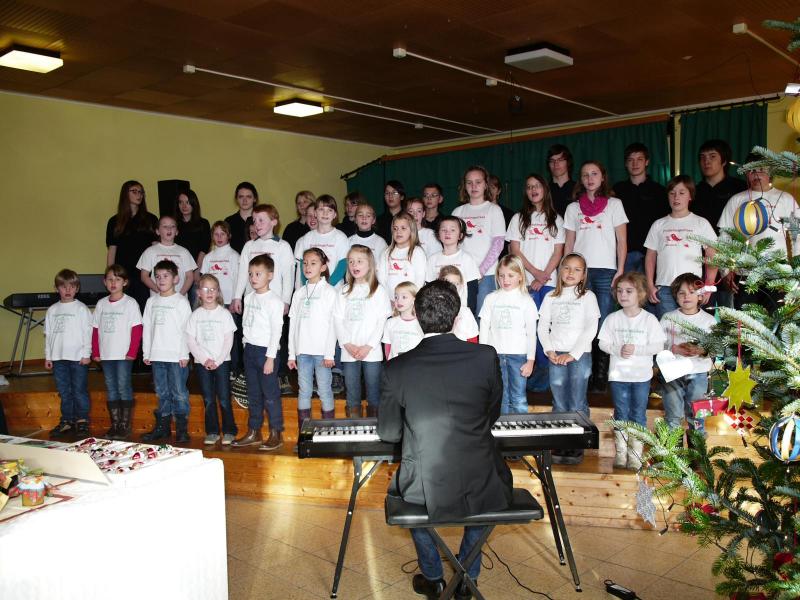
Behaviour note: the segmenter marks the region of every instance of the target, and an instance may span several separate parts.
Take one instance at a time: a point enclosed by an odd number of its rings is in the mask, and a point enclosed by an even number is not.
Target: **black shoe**
[[[71,434],[76,430],[75,425],[72,423],[64,421],[60,421],[58,425],[49,432],[50,437],[57,437]]]
[[[465,581],[462,581],[456,590],[454,597],[458,600],[470,600],[473,596],[472,591],[466,583]],[[477,587],[477,581],[474,581],[475,586]]]
[[[427,579],[421,574],[415,574],[412,581],[412,586],[415,592],[420,595],[424,595],[431,600],[437,600],[443,592],[445,588],[445,583],[444,579],[440,579],[432,581]]]
[[[573,465],[580,464],[583,460],[584,453],[582,449],[573,449],[569,450],[561,450],[557,456],[554,451],[552,454],[552,461],[554,464]]]
[[[81,420],[76,422],[75,426],[75,430],[76,434],[83,436],[85,435],[89,435],[89,422],[85,420]]]

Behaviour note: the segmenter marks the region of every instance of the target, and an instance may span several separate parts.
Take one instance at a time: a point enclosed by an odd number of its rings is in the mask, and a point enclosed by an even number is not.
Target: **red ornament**
[[[748,432],[752,430],[755,424],[752,414],[743,408],[736,409],[734,408],[730,408],[726,412],[731,428],[744,432]]]
[[[794,555],[789,552],[779,552],[774,555],[773,560],[773,570],[778,571],[783,564],[791,563],[794,559]],[[782,573],[778,575],[785,581],[788,580],[788,576],[786,574]]]
[[[711,516],[718,516],[719,513],[712,505],[708,504],[693,503],[686,506],[687,521],[694,523],[695,519],[693,515],[693,510],[699,510],[704,513]]]

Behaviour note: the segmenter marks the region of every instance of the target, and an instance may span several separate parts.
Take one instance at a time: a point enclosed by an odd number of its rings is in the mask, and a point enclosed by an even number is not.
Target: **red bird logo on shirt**
[[[589,224],[593,224],[594,222],[594,220],[587,216],[584,216],[583,218],[583,222]]]
[[[539,228],[535,227],[532,228],[533,233],[539,235],[543,235],[543,233]]]
[[[402,270],[402,269],[397,262],[393,262],[391,265],[392,269],[396,271],[398,271]]]
[[[682,241],[683,238],[682,238],[678,236],[674,233],[672,233],[671,235],[670,233],[669,239],[672,241],[678,242]]]

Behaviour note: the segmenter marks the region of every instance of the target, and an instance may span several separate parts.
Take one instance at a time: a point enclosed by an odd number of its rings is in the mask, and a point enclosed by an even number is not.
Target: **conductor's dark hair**
[[[423,333],[447,333],[451,331],[461,306],[460,298],[456,286],[444,280],[434,280],[424,285],[417,293],[414,304],[416,315]]]

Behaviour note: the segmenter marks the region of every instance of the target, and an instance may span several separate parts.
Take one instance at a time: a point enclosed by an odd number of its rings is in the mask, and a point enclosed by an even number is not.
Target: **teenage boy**
[[[376,224],[376,231],[389,245],[392,241],[392,221],[394,217],[403,211],[406,196],[404,187],[401,181],[394,180],[386,181],[384,192],[385,211],[378,218]]]
[[[692,209],[694,213],[707,219],[712,225],[716,227],[726,203],[734,195],[747,190],[747,184],[740,179],[728,175],[728,169],[732,154],[730,146],[725,140],[713,139],[705,142],[701,145],[698,154],[699,164],[703,179],[696,186],[696,193]]]
[[[143,350],[144,362],[152,367],[153,378],[158,401],[158,420],[154,429],[141,439],[148,442],[163,440],[170,436],[171,420],[175,416],[176,443],[188,442],[189,393],[187,386],[189,354],[185,333],[187,323],[191,315],[191,309],[185,296],[175,292],[179,281],[179,272],[176,264],[168,260],[162,260],[155,265],[154,274],[158,293],[147,300],[143,317]]]
[[[647,171],[650,161],[649,150],[643,143],[636,142],[627,146],[624,151],[624,160],[628,178],[613,185],[614,195],[622,201],[625,212],[629,217],[628,230],[628,243],[625,272],[632,271],[644,272],[644,261],[646,250],[644,246],[645,239],[652,224],[658,219],[669,213],[666,188],[648,177]]]
[[[304,190],[297,193],[295,199],[295,204],[298,218],[285,227],[282,237],[290,246],[293,251],[298,240],[311,230],[306,221],[306,208],[316,200],[314,193]]]
[[[247,384],[248,408],[249,415],[247,434],[231,442],[233,447],[241,447],[260,444],[259,450],[271,451],[282,447],[283,417],[281,395],[275,362],[282,328],[284,305],[283,298],[269,287],[275,279],[275,263],[268,254],[260,254],[250,260],[247,269],[249,284],[253,292],[246,295],[243,319],[244,351],[244,365]],[[270,434],[265,443],[261,432],[265,408],[268,414]]]
[[[571,174],[573,166],[573,158],[568,148],[561,144],[554,144],[548,149],[547,156],[547,164],[551,177],[550,190],[553,203],[557,213],[563,217],[567,206],[573,201],[572,195],[575,183],[571,178]]]
[[[336,229],[340,230],[348,237],[355,234],[357,230],[355,219],[358,206],[367,202],[366,198],[357,190],[346,195],[344,199],[344,216],[338,224],[336,224]]]
[[[194,282],[193,271],[198,268],[196,262],[187,249],[179,245],[175,244],[174,240],[177,234],[177,225],[175,219],[170,216],[164,216],[160,218],[156,232],[160,241],[152,245],[143,252],[136,266],[140,271],[141,280],[150,290],[150,298],[159,295],[159,288],[154,279],[155,275],[154,266],[162,261],[168,260],[177,266],[178,274],[177,291],[185,297]]]
[[[438,228],[442,215],[440,211],[440,207],[444,200],[443,191],[441,187],[438,183],[429,183],[423,186],[422,193],[422,198],[425,209],[425,214],[422,222],[424,226],[433,230],[438,233]]]

